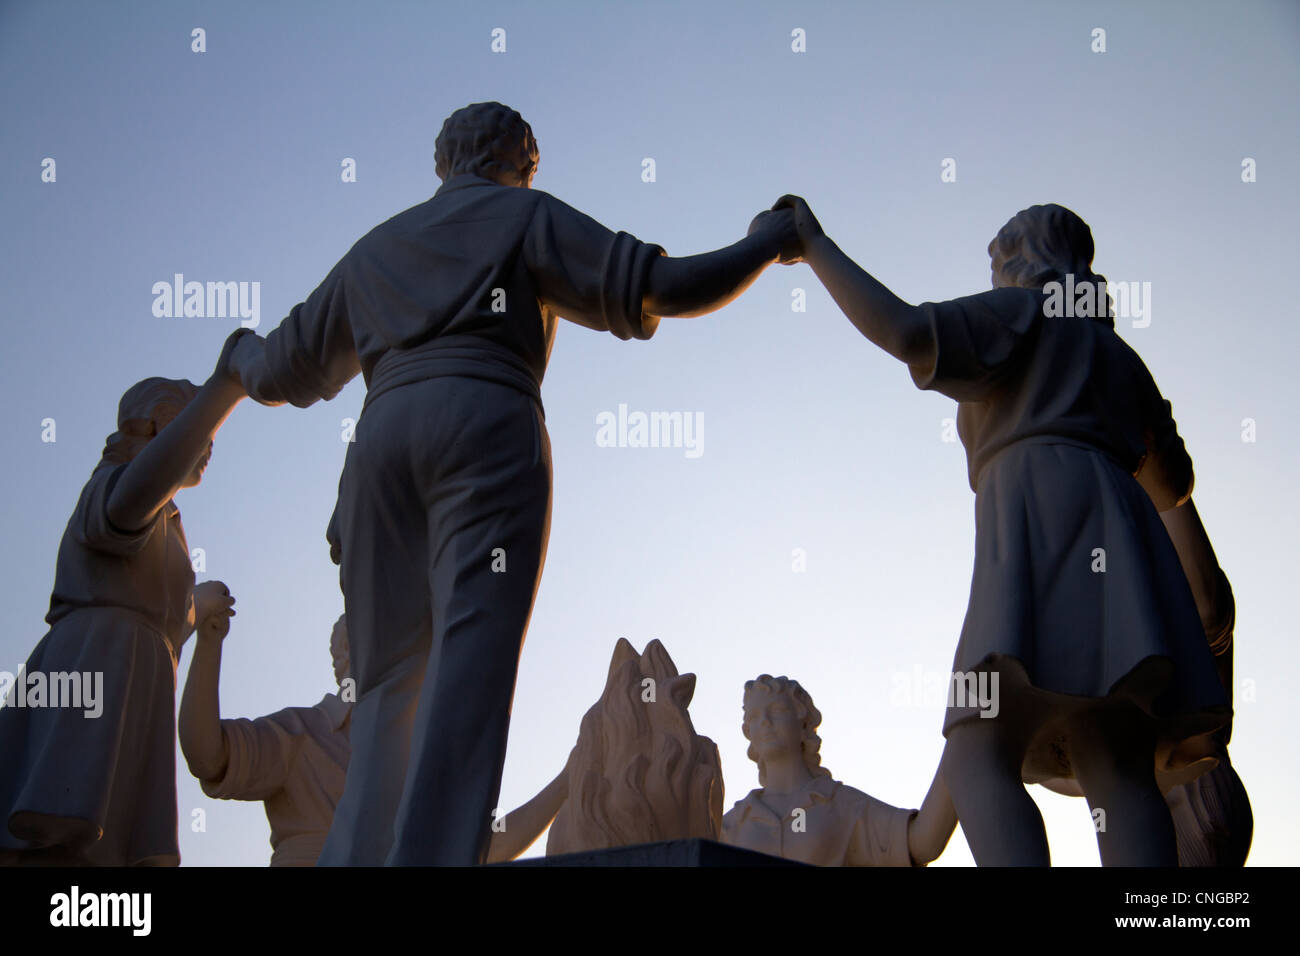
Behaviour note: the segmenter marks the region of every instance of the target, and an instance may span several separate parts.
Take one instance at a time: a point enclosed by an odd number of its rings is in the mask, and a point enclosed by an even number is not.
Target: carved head
[[[187,380],[173,380],[153,376],[136,384],[124,393],[119,403],[116,432],[107,438],[102,458],[116,464],[128,463],[144,448],[146,444],[174,419],[198,392],[198,388]],[[184,483],[183,487],[192,487],[199,484],[211,455],[212,447],[210,442],[208,450],[199,460]]]
[[[1094,241],[1089,227],[1077,214],[1057,204],[1034,205],[1019,212],[1002,227],[989,245],[993,287],[1041,288],[1048,282],[1065,282],[1066,275],[1074,275],[1074,284],[1106,282],[1104,277],[1093,272]],[[1113,320],[1099,315],[1098,319],[1113,326]]]
[[[452,176],[469,173],[509,186],[529,187],[536,172],[539,158],[538,146],[531,129],[518,112],[498,102],[475,103],[453,112],[445,121],[436,141],[435,152],[435,167],[438,177],[444,181]]]
[[[822,719],[810,696],[796,680],[764,674],[746,683],[744,692],[742,730],[750,745],[746,755],[758,765],[760,786],[766,786],[766,766],[769,759],[796,754],[801,755],[807,769],[814,776],[830,776],[830,771],[821,765],[819,752],[821,740],[816,732]]]
[[[547,855],[673,839],[720,837],[724,788],[717,745],[694,731],[688,710],[695,686],[694,674],[680,675],[660,641],[651,641],[640,656],[626,639],[617,641],[602,698],[585,714],[568,768],[568,796],[551,826],[547,844]]]
[[[332,630],[330,642],[330,648],[336,680],[340,687],[344,680],[351,676],[350,648],[345,615],[340,615]]]

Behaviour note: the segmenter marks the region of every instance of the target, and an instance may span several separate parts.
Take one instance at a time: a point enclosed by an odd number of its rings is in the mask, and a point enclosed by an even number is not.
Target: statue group
[[[920,865],[938,857],[959,821],[979,865],[1047,865],[1048,839],[1027,782],[1082,796],[1109,820],[1097,837],[1105,865],[1241,865],[1251,841],[1250,805],[1230,763],[1232,595],[1192,502],[1193,468],[1170,411],[1140,357],[1116,335],[1087,224],[1060,205],[1031,206],[1012,217],[990,242],[992,290],[944,302],[906,303],[842,253],[801,198],[786,195],[753,219],[744,238],[716,251],[676,259],[531,187],[540,154],[530,126],[506,105],[479,102],[451,114],[436,141],[437,193],[366,234],[265,339],[242,327],[230,336],[204,384],[151,377],[122,394],[114,431],[78,500],[60,546],[45,633],[0,714],[0,863],[169,866],[179,863],[174,739],[210,797],[265,801],[276,865],[463,865],[516,858],[549,826],[548,854],[698,836],[819,865]],[[915,384],[954,399],[976,508],[975,570],[952,673],[993,677],[1001,699],[994,719],[957,699],[945,711],[943,756],[918,811],[893,807],[834,779],[820,763],[819,712],[798,681],[764,674],[744,686],[742,726],[760,784],[725,815],[718,749],[689,720],[695,676],[679,673],[661,644],[616,646],[602,699],[585,715],[567,765],[533,800],[503,816],[496,811],[520,651],[539,584],[549,535],[552,468],[540,390],[559,318],[625,339],[650,339],[663,317],[699,317],[725,306],[772,264],[808,264],[856,329],[909,368]],[[327,533],[346,607],[330,641],[342,693],[253,720],[221,720],[217,684],[235,601],[221,582],[195,582],[175,494],[200,484],[216,432],[239,401],[303,407],[332,398],[360,372],[368,387]],[[16,706],[27,674],[103,672],[105,713],[93,722],[70,708]],[[178,658],[190,637],[196,642],[177,723],[173,716]],[[1063,315],[1052,304],[1062,285],[1101,292]],[[493,557],[505,551],[511,573],[493,574]]]

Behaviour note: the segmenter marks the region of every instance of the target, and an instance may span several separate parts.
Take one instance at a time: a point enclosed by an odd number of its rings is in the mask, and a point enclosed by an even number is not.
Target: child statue
[[[360,373],[368,392],[340,478],[337,529],[342,548],[341,574],[358,692],[352,732],[352,768],[320,861],[327,865],[467,865],[484,862],[502,774],[519,655],[544,565],[551,515],[551,453],[540,389],[560,318],[625,339],[651,339],[663,316],[701,316],[731,302],[796,240],[791,214],[761,213],[744,239],[711,253],[668,258],[661,247],[609,229],[550,194],[531,188],[540,155],[532,129],[517,112],[500,103],[477,103],[452,113],[435,142],[435,172],[444,182],[431,198],[387,220],[356,242],[315,291],[266,336],[241,341],[233,364],[251,397],[262,404],[306,406],[331,398]]]
[[[1030,206],[1008,221],[989,244],[993,290],[944,302],[906,303],[847,257],[823,231],[803,199],[786,196],[775,207],[794,209],[805,260],[859,332],[909,367],[914,384],[958,401],[957,430],[967,452],[969,485],[975,493],[975,557],[969,604],[953,664],[953,673],[998,675],[1001,701],[997,718],[980,720],[977,709],[950,703],[946,713],[943,771],[974,857],[979,865],[1047,865],[1050,859],[1042,817],[1022,784],[1074,776],[1094,811],[1104,808],[1108,826],[1097,831],[1104,865],[1174,866],[1178,862],[1174,826],[1157,780],[1191,779],[1212,764],[1210,733],[1231,718],[1227,697],[1218,678],[1188,583],[1159,515],[1191,497],[1193,468],[1165,401],[1138,355],[1116,333],[1103,278],[1092,271],[1094,240],[1086,222],[1060,205]]]
[[[240,329],[228,339],[216,369],[201,389],[186,381],[152,377],[129,388],[119,403],[117,426],[82,493],[60,544],[47,622],[52,626],[29,656],[19,677],[102,674],[102,711],[96,717],[68,707],[37,705],[16,687],[0,714],[0,750],[6,765],[0,780],[0,862],[12,865],[179,865],[175,760],[175,680],[180,650],[197,625],[211,629],[230,618],[234,601],[221,581],[197,586],[175,496],[179,489],[197,487],[210,460],[215,432],[245,393],[227,369],[233,345],[248,330]]]
[[[795,680],[763,674],[745,685],[742,731],[751,744],[747,754],[758,766],[760,786],[740,801],[723,817],[722,842],[819,866],[921,866],[939,857],[956,827],[957,817],[938,771],[920,810],[897,808],[835,780],[820,762],[820,738],[816,732],[822,718],[807,691]]]
[[[272,866],[315,866],[345,785],[350,755],[349,730],[354,695],[350,680],[350,660],[345,616],[340,616],[331,632],[330,649],[339,693],[328,693],[313,707],[289,707],[255,719],[221,719],[218,691],[222,648],[229,626],[207,632],[200,629],[182,700],[179,718],[179,741],[191,772],[200,781],[204,793],[215,799],[262,800],[271,830]]]

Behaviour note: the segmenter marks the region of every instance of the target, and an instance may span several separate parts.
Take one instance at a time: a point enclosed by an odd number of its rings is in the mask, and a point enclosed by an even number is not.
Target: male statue
[[[340,480],[337,524],[342,550],[341,574],[357,687],[349,777],[320,861],[324,864],[463,865],[484,861],[500,783],[518,660],[543,565],[549,531],[552,470],[539,390],[559,317],[626,339],[649,339],[663,316],[696,316],[718,309],[741,293],[766,266],[792,254],[797,242],[792,213],[782,210],[756,216],[745,239],[708,254],[669,259],[660,247],[609,229],[531,184],[539,160],[536,139],[518,113],[499,103],[478,103],[451,114],[436,141],[435,165],[443,184],[432,198],[387,220],[357,242],[313,293],[267,336],[244,335],[231,364],[250,396],[263,404],[304,406],[333,397],[360,371],[369,389]],[[627,488],[628,502],[639,499],[641,488]]]

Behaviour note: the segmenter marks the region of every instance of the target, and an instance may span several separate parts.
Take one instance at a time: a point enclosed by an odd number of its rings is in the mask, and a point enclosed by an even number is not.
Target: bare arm
[[[1134,476],[1149,495],[1157,511],[1162,514],[1177,509],[1190,499],[1194,483],[1194,469],[1184,444],[1174,428],[1172,420],[1168,419],[1160,428],[1161,433],[1158,437],[1149,430],[1146,437],[1147,451]]]
[[[1193,594],[1204,629],[1216,656],[1223,654],[1231,644],[1235,607],[1232,590],[1221,568],[1192,499],[1188,498],[1184,503],[1159,513],[1173,544]]]
[[[106,504],[109,520],[123,530],[139,529],[150,523],[158,512],[176,493],[209,447],[216,432],[236,405],[246,394],[240,383],[229,374],[229,359],[236,341],[247,330],[240,329],[228,338],[215,371],[175,419],[154,436],[125,467]]]
[[[849,320],[865,337],[894,357],[910,365],[928,367],[934,363],[935,345],[929,323],[920,309],[902,300],[848,257],[823,231],[804,200],[795,196],[784,196],[773,208],[794,210],[803,252],[802,261],[807,262]]]
[[[200,625],[182,699],[178,722],[178,736],[182,751],[191,773],[200,780],[218,780],[225,774],[229,760],[228,743],[220,723],[219,682],[223,641],[223,628],[218,616],[208,616]],[[229,618],[220,618],[225,621],[224,630],[228,631]]]
[[[515,810],[508,813],[504,819],[504,830],[492,831],[487,863],[507,862],[515,859],[527,850],[553,821],[568,795],[568,766],[536,796]]]
[[[917,814],[910,822],[908,829],[908,849],[913,862],[918,865],[926,864],[934,860],[943,852],[957,825],[958,819],[940,769],[936,772],[929,790]]]
[[[761,213],[752,223],[747,237],[729,246],[707,253],[680,258],[658,257],[652,263],[643,304],[644,311],[651,315],[675,317],[694,317],[715,311],[733,300],[749,287],[767,266],[777,261],[783,251],[794,239],[794,217],[784,211],[780,213]]]

